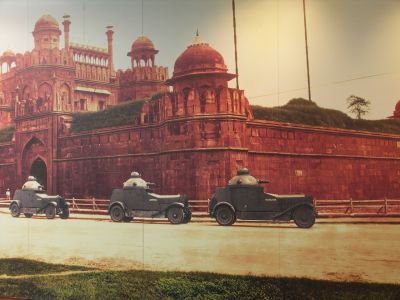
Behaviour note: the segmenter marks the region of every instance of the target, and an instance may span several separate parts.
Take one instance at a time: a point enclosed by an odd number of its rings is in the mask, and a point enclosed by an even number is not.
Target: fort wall
[[[59,138],[58,143],[59,152],[56,159],[58,192],[77,197],[82,196],[108,197],[113,188],[120,187],[132,170],[138,170],[146,180],[156,183],[156,191],[160,193],[186,193],[192,199],[208,199],[217,186],[224,186],[240,167],[248,167],[256,177],[271,180],[267,188],[270,192],[283,193],[303,193],[310,194],[319,199],[352,199],[400,198],[400,136],[394,135],[378,134],[336,129],[331,129],[271,122],[218,119],[206,116],[201,119],[173,120],[154,125],[129,126],[76,134]],[[205,135],[203,129],[206,123],[220,129],[218,134]],[[175,127],[188,127],[187,134],[174,134]],[[237,131],[236,136],[232,134],[234,127]]]
[[[254,175],[271,180],[268,191],[279,193],[305,193],[310,194],[319,199],[363,199],[400,198],[400,136],[338,129],[331,129],[297,125],[285,125],[274,122],[250,122],[247,127],[249,142],[249,168],[254,169]]]

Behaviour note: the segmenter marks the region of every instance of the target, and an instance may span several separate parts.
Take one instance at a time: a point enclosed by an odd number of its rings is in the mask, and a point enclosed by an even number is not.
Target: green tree
[[[347,98],[347,104],[348,104],[347,108],[349,109],[350,113],[357,115],[357,119],[361,119],[362,116],[366,114],[370,111],[370,106],[371,102],[370,101],[360,97],[353,95],[352,95]]]

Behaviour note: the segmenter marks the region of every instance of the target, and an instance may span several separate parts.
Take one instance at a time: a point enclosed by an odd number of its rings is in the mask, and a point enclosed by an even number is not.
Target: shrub
[[[322,108],[315,103],[301,98],[297,98],[289,101],[286,105],[275,107],[266,107],[255,105],[252,106],[253,112],[255,119],[299,124],[348,129],[396,134],[400,134],[400,120],[391,119],[371,120],[353,119],[346,114],[338,110]]]
[[[144,103],[144,99],[139,101],[131,101],[116,105],[101,111],[95,112],[82,112],[73,114],[73,120],[71,126],[71,131],[74,132],[104,128],[133,124],[137,116],[141,110]]]
[[[15,127],[13,126],[7,126],[9,127],[5,127],[1,129],[0,130],[0,143],[8,142],[12,140],[13,135],[15,131]]]

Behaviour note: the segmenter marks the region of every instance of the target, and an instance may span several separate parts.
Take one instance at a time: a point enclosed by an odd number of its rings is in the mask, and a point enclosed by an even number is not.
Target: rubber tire
[[[169,208],[167,212],[167,217],[170,223],[176,225],[176,224],[180,224],[184,222],[184,212],[182,207],[174,206],[170,208]]]
[[[186,211],[184,216],[183,223],[186,224],[190,222],[192,217],[192,213],[190,211]]]
[[[133,217],[124,217],[123,222],[127,222],[128,223],[132,221],[133,219]]]
[[[45,214],[47,219],[54,219],[56,215],[56,207],[55,209],[54,205],[50,205],[45,208]]]
[[[296,225],[300,228],[309,228],[313,226],[315,222],[316,217],[314,212],[312,208],[308,206],[300,206],[294,211],[293,218]]]
[[[63,219],[68,219],[70,215],[69,209],[67,206],[66,209],[65,207],[59,215],[60,218]]]
[[[10,206],[10,210],[12,217],[19,217],[20,215],[20,209],[18,205],[19,204],[14,203]]]
[[[31,213],[24,213],[24,215],[26,218],[30,218],[34,215]]]
[[[235,213],[230,207],[226,205],[221,205],[223,206],[218,207],[215,214],[215,217],[218,224],[224,226],[229,226],[235,223],[236,219],[236,217]]]
[[[112,207],[110,211],[110,216],[113,222],[120,222],[124,221],[125,217],[125,213],[123,208],[119,205],[116,205]]]

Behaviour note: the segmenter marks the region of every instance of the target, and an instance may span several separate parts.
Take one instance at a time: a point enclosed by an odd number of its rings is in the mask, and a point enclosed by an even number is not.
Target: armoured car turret
[[[144,181],[138,172],[132,172],[130,178],[124,182],[122,189],[114,189],[112,193],[110,204],[108,210],[112,220],[115,222],[128,222],[132,221],[134,217],[147,217],[151,218],[166,217],[173,224],[188,223],[191,219],[191,211],[188,202],[188,197],[185,195],[159,195],[153,192],[149,187],[155,184]]]
[[[251,220],[271,220],[288,221],[293,220],[298,227],[305,228],[311,228],[315,222],[316,212],[313,203],[313,199],[311,196],[299,195],[278,195],[269,193],[265,193],[262,184],[270,182],[263,180],[258,180],[254,177],[250,175],[248,169],[242,167],[237,173],[228,183],[227,187],[221,188],[217,188],[209,203],[209,212],[211,217],[215,218],[220,225],[231,225],[235,223],[236,219]]]
[[[22,188],[15,191],[13,199],[10,204],[9,208],[12,216],[15,217],[19,217],[22,212],[27,218],[31,218],[35,214],[45,214],[48,219],[53,219],[57,214],[63,219],[67,219],[69,216],[69,208],[67,203],[63,197],[59,196],[49,196],[46,192],[41,184],[33,176],[29,176]]]

